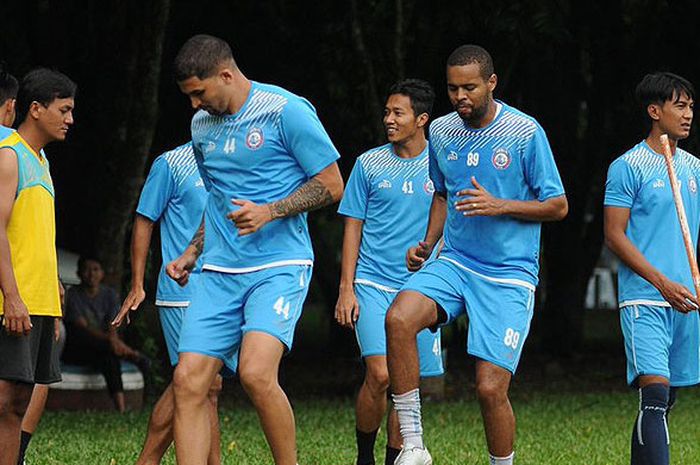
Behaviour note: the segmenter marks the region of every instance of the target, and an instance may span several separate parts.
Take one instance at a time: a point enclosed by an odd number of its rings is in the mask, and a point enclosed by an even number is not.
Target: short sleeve
[[[637,193],[639,186],[633,168],[625,160],[618,158],[609,166],[605,188],[605,193],[604,206],[631,208]]]
[[[358,157],[349,178],[343,196],[338,209],[338,213],[342,215],[362,220],[366,219],[367,208],[370,186],[360,158]]]
[[[168,203],[174,193],[175,187],[174,180],[166,159],[161,155],[153,163],[146,181],[142,190],[136,212],[155,222],[160,218]]]
[[[536,129],[532,137],[527,143],[524,153],[524,165],[526,182],[534,194],[537,200],[544,201],[551,198],[560,196],[564,194],[564,188],[554,158],[551,148],[544,130],[537,124]]]
[[[291,98],[282,111],[281,120],[282,135],[285,146],[299,164],[309,178],[314,176],[336,161],[340,156],[320,121],[313,106],[303,98]]]
[[[431,143],[429,146],[429,176],[434,185],[435,191],[443,195],[446,191],[444,175],[440,170],[436,152],[435,151],[436,145]]]

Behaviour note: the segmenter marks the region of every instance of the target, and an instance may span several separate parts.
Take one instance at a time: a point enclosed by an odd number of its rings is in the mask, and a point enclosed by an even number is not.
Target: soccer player
[[[365,377],[356,401],[356,436],[358,452],[357,465],[374,465],[374,445],[379,427],[387,406],[386,397],[389,383],[386,359],[386,337],[384,322],[389,305],[409,276],[404,252],[423,237],[427,227],[428,215],[434,189],[428,174],[428,146],[425,135],[434,99],[434,93],[428,82],[409,78],[391,86],[385,106],[383,123],[389,143],[369,150],[357,158],[338,211],[345,219],[341,281],[335,318],[342,325],[354,329],[366,367]],[[418,335],[422,377],[437,376],[443,373],[439,332],[433,333],[426,329]],[[388,437],[385,464],[392,465],[400,452],[401,440],[394,411],[389,416],[387,429]]]
[[[645,76],[636,88],[636,96],[651,125],[647,137],[610,164],[606,183],[604,216],[606,245],[621,259],[618,277],[620,317],[627,359],[627,382],[640,390],[640,405],[631,440],[631,465],[664,465],[669,463],[669,435],[667,427],[667,414],[675,401],[677,388],[698,384],[700,376],[698,299],[690,289],[694,288],[660,141],[661,134],[667,134],[673,154],[673,161],[693,242],[697,245],[700,222],[700,200],[698,194],[698,182],[700,178],[700,161],[693,155],[677,147],[677,143],[689,136],[693,115],[694,87],[682,77],[666,72],[659,72]]]
[[[193,269],[187,286],[181,287],[167,276],[165,269],[167,263],[177,258],[186,247],[200,224],[207,196],[202,179],[198,171],[191,142],[189,142],[162,154],[155,159],[141,193],[132,232],[131,251],[131,263],[132,279],[131,288],[113,324],[118,326],[130,311],[136,311],[145,298],[144,283],[145,267],[155,222],[160,222],[162,265],[158,279],[156,303],[171,364],[176,367],[178,360],[178,342],[183,318],[189,305],[193,287],[199,276],[199,268]],[[156,404],[150,418],[147,435],[137,465],[158,465],[173,439],[174,396],[171,382],[165,390]],[[220,464],[220,443],[217,407],[221,381],[218,376],[209,394],[211,429],[211,442],[208,465]]]
[[[278,383],[278,368],[283,354],[291,349],[294,330],[308,289],[313,257],[305,212],[336,202],[342,195],[343,183],[336,161],[339,156],[311,105],[304,99],[278,87],[248,80],[237,66],[227,43],[213,36],[197,35],[183,45],[175,59],[175,72],[179,87],[198,111],[192,119],[192,141],[196,159],[209,193],[202,226],[182,256],[167,266],[168,275],[184,284],[203,247],[202,272],[184,321],[179,344],[180,359],[174,375],[176,455],[180,465],[204,464],[208,453],[210,432],[206,398],[209,387],[224,362],[240,348],[238,372],[241,382],[257,411],[275,462],[279,465],[296,465],[296,443],[293,413],[288,400]]]
[[[22,122],[18,130],[0,141],[0,282],[3,328],[0,332],[0,465],[15,465],[18,457],[21,423],[35,383],[49,384],[61,380],[55,341],[55,319],[61,316],[55,233],[54,194],[48,161],[41,150],[50,142],[64,140],[73,120],[75,84],[63,74],[45,69],[36,69],[25,75],[20,86],[16,106]]]
[[[562,184],[544,131],[533,118],[492,97],[497,81],[490,55],[481,46],[465,45],[458,48],[448,57],[446,70],[448,97],[456,111],[431,122],[429,134],[430,176],[435,188],[428,227],[424,240],[408,251],[407,261],[414,268],[424,263],[444,230],[444,246],[437,260],[429,262],[406,282],[388,312],[386,323],[390,382],[403,440],[403,448],[395,463],[399,465],[429,465],[433,461],[423,442],[418,384],[419,372],[416,350],[416,334],[423,329],[448,322],[466,312],[469,318],[468,353],[476,357],[476,389],[484,423],[490,463],[496,465],[512,465],[515,421],[508,397],[509,384],[518,363],[531,320],[538,274],[538,260],[541,222],[563,219],[568,209]]]

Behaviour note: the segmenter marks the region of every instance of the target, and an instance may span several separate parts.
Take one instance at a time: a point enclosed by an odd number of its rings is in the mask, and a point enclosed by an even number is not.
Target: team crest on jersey
[[[432,181],[433,180],[428,180],[424,185],[424,190],[426,194],[432,195],[435,191],[434,184]]]
[[[697,183],[695,178],[694,177],[690,177],[688,181],[688,184],[690,192],[694,194],[697,192]]]
[[[249,149],[253,150],[257,150],[263,145],[264,141],[264,135],[262,129],[254,127],[248,130],[246,138],[246,144]]]
[[[511,162],[511,156],[507,149],[503,148],[499,148],[494,151],[492,158],[492,162],[495,168],[500,170],[504,170],[508,168]]]

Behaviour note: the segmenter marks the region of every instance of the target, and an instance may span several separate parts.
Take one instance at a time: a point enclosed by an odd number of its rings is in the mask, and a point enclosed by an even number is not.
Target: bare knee
[[[31,398],[32,389],[31,385],[23,385],[11,383],[3,383],[5,385],[1,391],[0,400],[0,418],[5,418],[9,417],[22,418],[26,411]]]
[[[175,370],[172,383],[173,387],[173,392],[176,406],[185,402],[201,402],[207,397],[207,391],[206,386],[203,390],[196,381],[196,373],[193,368],[183,363],[179,363]]]
[[[387,313],[385,321],[385,326],[388,338],[394,335],[406,336],[405,335],[413,336],[423,329],[437,323],[437,308],[434,301],[416,292],[410,291],[403,291],[394,300]]]
[[[386,364],[382,366],[378,366],[378,364],[368,364],[365,377],[365,384],[372,394],[377,395],[384,395],[389,386],[389,376]]]
[[[509,384],[499,379],[485,377],[481,379],[477,379],[476,388],[477,397],[481,405],[485,407],[493,406],[508,401],[508,388]]]
[[[241,363],[239,367],[239,378],[244,389],[251,398],[262,398],[278,386],[277,373],[276,369],[272,369],[267,366],[255,363]]]

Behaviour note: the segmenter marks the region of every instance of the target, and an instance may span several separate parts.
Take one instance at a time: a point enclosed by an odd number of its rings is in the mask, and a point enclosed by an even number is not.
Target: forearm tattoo
[[[304,212],[314,210],[333,203],[333,198],[327,187],[318,179],[312,178],[293,193],[286,198],[270,204],[270,210],[272,219],[276,219],[295,215]]]
[[[195,233],[190,243],[190,245],[195,247],[196,252],[197,256],[201,255],[203,250],[204,242],[204,236],[205,230],[204,228],[205,224],[203,219],[201,224]]]

